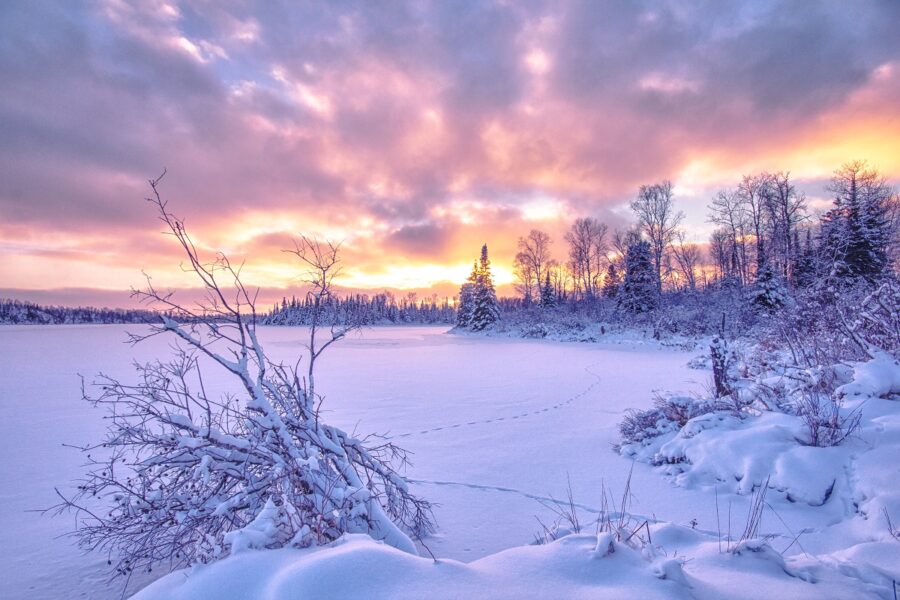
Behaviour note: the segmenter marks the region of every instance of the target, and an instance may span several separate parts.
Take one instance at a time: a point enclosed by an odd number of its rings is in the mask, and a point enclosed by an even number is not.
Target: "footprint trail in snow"
[[[501,416],[488,419],[476,420],[448,425],[444,425],[432,428],[416,431],[384,436],[388,440],[397,439],[437,432],[449,429],[478,425],[488,424],[530,417],[548,413],[552,410],[557,410],[567,406],[588,394],[601,383],[601,378],[586,366],[585,371],[594,377],[596,380],[583,390],[565,400],[550,406],[540,408],[509,416]]]

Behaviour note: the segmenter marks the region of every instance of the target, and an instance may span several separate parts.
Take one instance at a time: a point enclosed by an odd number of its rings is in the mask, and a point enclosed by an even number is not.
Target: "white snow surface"
[[[286,549],[242,554],[207,566],[171,574],[137,594],[136,600],[189,600],[212,598],[219,600],[296,600],[315,598],[372,600],[469,599],[515,600],[526,598],[680,600],[784,598],[818,600],[825,598],[857,598],[869,591],[848,575],[812,567],[789,570],[780,555],[767,547],[749,547],[739,553],[719,553],[716,543],[689,529],[672,525],[655,526],[651,534],[665,545],[690,550],[690,562],[648,549],[641,551],[601,535],[570,535],[547,545],[514,547],[467,564],[450,559],[436,560],[412,556],[360,535],[347,535],[328,548],[309,550]]]
[[[849,446],[811,463],[826,470],[810,470],[809,451],[788,443],[795,425],[772,418],[763,436],[741,432],[742,424],[721,423],[737,443],[677,448],[704,466],[690,480],[612,452],[618,422],[628,408],[649,408],[655,391],[702,392],[710,373],[687,367],[692,354],[646,343],[583,344],[444,335],[445,327],[387,327],[368,330],[335,346],[322,358],[316,386],[326,394],[324,420],[351,432],[386,434],[414,454],[407,475],[415,492],[437,503],[438,532],[425,541],[439,562],[403,553],[360,536],[347,536],[331,548],[267,551],[247,550],[210,566],[174,573],[146,589],[139,598],[348,598],[597,597],[600,583],[611,597],[760,597],[886,597],[885,579],[900,578],[900,541],[892,551],[882,513],[886,508],[900,522],[897,457],[900,446],[900,417],[896,400],[862,399],[866,416],[863,439]],[[61,445],[98,441],[104,428],[101,412],[80,401],[78,372],[89,378],[98,371],[126,379],[135,376],[130,361],[166,356],[168,341],[158,337],[133,348],[123,343],[126,333],[141,326],[13,326],[0,329],[0,433],[12,458],[0,463],[0,580],[9,598],[119,598],[122,581],[108,582],[104,556],[82,554],[60,535],[73,527],[73,518],[52,518],[28,511],[55,503],[54,485],[65,490],[79,473],[80,453]],[[565,498],[568,479],[584,522],[597,515],[603,486],[618,497],[632,468],[633,515],[652,524],[654,549],[639,551],[623,545],[604,557],[594,535],[574,535],[545,546],[528,546],[539,528],[535,515],[548,522],[554,516],[537,501]],[[786,489],[795,482],[809,497],[774,494],[760,529],[777,552],[756,548],[737,555],[719,551],[719,539],[740,534],[751,496],[733,477],[741,457],[753,457],[760,442],[784,449],[763,455],[775,457]],[[302,351],[305,329],[263,328],[261,338],[272,358],[294,361]],[[841,487],[820,507],[813,492],[840,476]],[[207,367],[205,374],[211,388],[228,389],[219,372]],[[748,482],[769,469],[749,461],[746,465]],[[137,589],[159,574],[138,577],[130,589]],[[678,444],[675,434],[666,434],[660,444]]]
[[[900,362],[888,353],[881,351],[877,351],[873,360],[853,364],[854,376],[853,381],[838,388],[838,394],[842,396],[876,396],[880,397],[892,394],[900,394]]]

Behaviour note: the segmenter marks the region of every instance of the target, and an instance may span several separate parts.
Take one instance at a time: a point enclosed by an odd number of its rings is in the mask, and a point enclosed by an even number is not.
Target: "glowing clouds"
[[[864,157],[893,180],[900,176],[900,43],[892,26],[900,15],[891,3],[856,5],[775,2],[745,7],[724,3],[656,7],[651,14],[634,3],[546,5],[510,2],[215,4],[102,0],[96,3],[25,3],[0,18],[0,78],[6,83],[0,105],[0,275],[8,287],[56,287],[73,282],[127,288],[145,266],[163,280],[178,260],[142,207],[146,178],[170,168],[163,190],[204,247],[246,255],[251,285],[292,286],[297,272],[281,251],[300,232],[344,242],[348,286],[426,287],[437,281],[462,282],[481,244],[487,241],[499,283],[509,282],[517,238],[532,228],[547,230],[557,241],[557,258],[564,258],[562,233],[575,216],[595,216],[615,227],[626,226],[627,203],[641,184],[672,178],[695,237],[705,235],[705,207],[713,190],[759,170],[787,170],[814,188],[845,160]],[[133,240],[154,240],[154,248],[138,247]],[[845,27],[849,18],[865,26]]]
[[[566,211],[567,207],[565,203],[561,201],[547,197],[540,197],[524,202],[519,208],[522,214],[522,218],[527,221],[549,221],[561,219],[567,215]]]
[[[552,66],[550,59],[546,52],[539,48],[535,48],[528,52],[524,59],[525,64],[530,72],[537,76],[542,76],[548,73]]]

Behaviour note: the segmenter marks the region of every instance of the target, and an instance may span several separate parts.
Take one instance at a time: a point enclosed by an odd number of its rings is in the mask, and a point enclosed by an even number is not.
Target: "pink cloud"
[[[891,26],[900,15],[890,3],[853,8],[858,28],[846,28],[847,6],[774,3],[770,6],[688,5],[648,12],[635,6],[592,2],[530,3],[279,5],[239,6],[154,1],[131,3],[110,1],[89,6],[24,4],[6,7],[0,23],[0,132],[0,226],[3,282],[14,288],[52,288],[79,278],[87,287],[128,287],[141,267],[166,271],[179,261],[143,198],[147,179],[169,168],[163,191],[203,244],[253,258],[261,286],[282,287],[289,267],[280,247],[301,231],[341,239],[361,281],[386,282],[393,273],[432,273],[435,281],[472,259],[482,241],[491,243],[498,268],[509,269],[517,237],[536,225],[553,233],[562,259],[562,234],[571,217],[595,214],[616,227],[625,224],[620,210],[640,184],[666,177],[678,179],[692,223],[703,224],[704,194],[748,169],[792,169],[800,178],[822,179],[844,159],[866,157],[894,178],[900,175],[896,150],[899,43]]]

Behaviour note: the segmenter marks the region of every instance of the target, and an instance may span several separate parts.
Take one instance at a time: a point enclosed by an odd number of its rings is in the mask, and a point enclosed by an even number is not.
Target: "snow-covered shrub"
[[[897,308],[898,298],[890,295],[891,284],[885,284],[884,293],[879,293],[864,282],[846,282],[840,287],[835,283],[826,280],[822,285],[811,287],[798,293],[793,304],[779,313],[772,321],[772,336],[777,344],[786,347],[791,353],[794,364],[809,367],[834,364],[843,361],[861,360],[870,357],[864,349],[866,342],[860,343],[864,335],[874,335],[876,340],[883,329],[877,322],[883,314],[876,310],[871,314],[874,320],[863,323],[861,308],[883,302],[889,311]],[[850,329],[859,329],[860,333],[857,337]]]
[[[629,409],[619,424],[619,431],[623,444],[639,443],[647,439],[658,436],[664,433],[676,431],[683,427],[687,422],[697,416],[717,410],[717,404],[713,401],[705,401],[689,397],[677,395],[661,396],[656,397],[653,408],[646,410]]]
[[[325,349],[349,331],[314,319],[310,328],[306,370],[271,362],[258,338],[254,294],[242,285],[236,268],[220,253],[212,263],[202,262],[181,221],[171,214],[157,195],[157,180],[151,182],[159,215],[182,248],[206,292],[207,302],[194,312],[148,285],[146,292],[134,292],[139,299],[189,316],[187,323],[168,318],[145,334],[131,336],[134,343],[155,335],[170,336],[176,349],[173,359],[136,365],[138,381],[126,383],[110,376],[98,376],[98,394],[83,393],[86,399],[109,410],[107,435],[99,444],[84,448],[90,468],[73,497],[64,498],[59,510],[75,510],[79,523],[74,535],[84,548],[107,551],[118,575],[164,563],[169,568],[207,562],[240,550],[323,544],[348,533],[363,533],[415,554],[415,547],[408,535],[420,535],[432,525],[430,503],[412,495],[399,471],[406,459],[403,451],[389,443],[356,439],[320,419],[321,396],[315,392],[315,361]],[[303,239],[295,254],[310,267],[311,303],[319,307],[328,297],[338,261],[336,247]],[[211,366],[228,374],[237,392],[220,396],[208,394],[202,369]]]
[[[549,332],[549,330],[546,324],[539,322],[532,323],[526,323],[521,329],[522,337],[539,339],[546,338]]]
[[[845,326],[853,340],[861,344],[870,356],[872,348],[890,354],[896,358],[900,358],[900,284],[894,280],[886,280],[879,285],[869,294],[861,302],[850,314],[856,317],[847,320]]]
[[[796,400],[796,414],[800,417],[806,428],[807,438],[804,442],[809,445],[819,447],[830,447],[839,445],[859,429],[861,414],[858,409],[848,412],[843,411],[842,401],[825,394],[814,391],[806,391],[799,394]]]
[[[710,346],[710,361],[713,373],[713,384],[715,397],[722,397],[732,393],[731,376],[731,371],[735,362],[736,358],[734,351],[728,348],[727,342],[722,336],[718,336],[712,339]]]

